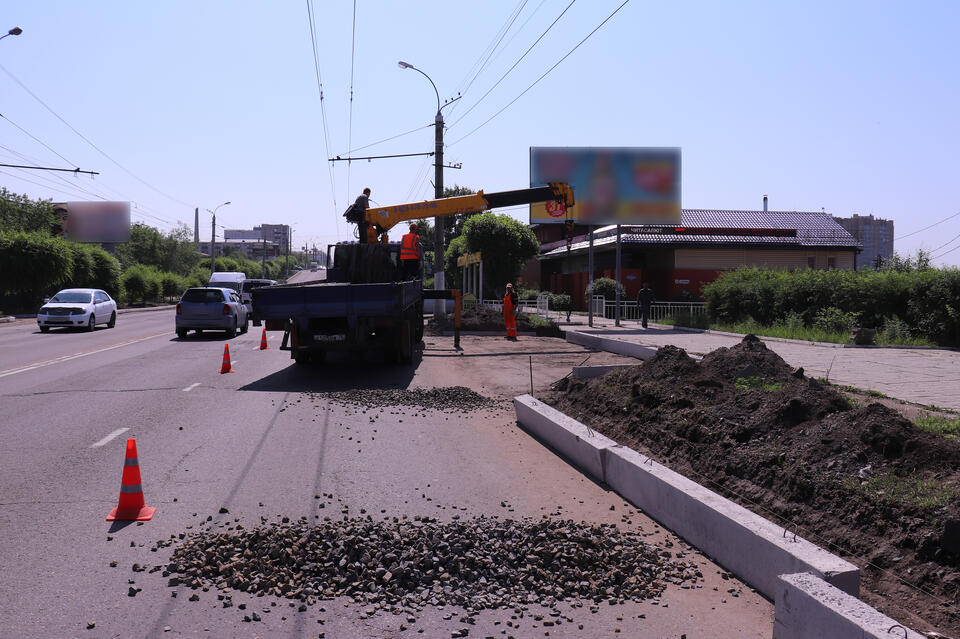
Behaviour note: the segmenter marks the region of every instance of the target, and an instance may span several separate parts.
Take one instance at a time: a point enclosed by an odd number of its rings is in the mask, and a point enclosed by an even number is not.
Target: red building
[[[744,265],[788,269],[819,268],[854,269],[862,245],[827,213],[814,212],[683,210],[681,225],[621,226],[621,278],[628,300],[635,297],[643,282],[648,282],[659,300],[671,300],[683,290],[699,296],[702,286],[715,280],[721,273]],[[576,309],[586,309],[584,292],[588,282],[588,227],[574,226],[570,243],[564,237],[564,226],[559,224],[533,226],[541,245],[541,256],[528,262],[522,275],[524,285],[553,292],[571,294]],[[617,226],[594,228],[594,278],[607,277],[615,279]]]

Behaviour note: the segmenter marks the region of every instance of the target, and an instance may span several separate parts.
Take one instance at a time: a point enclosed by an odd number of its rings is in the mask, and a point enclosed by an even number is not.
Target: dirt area
[[[796,371],[754,336],[748,334],[740,344],[708,353],[699,364],[678,347],[666,346],[647,362],[588,380],[563,379],[541,399],[619,442],[634,448],[851,561],[862,568],[861,599],[890,616],[918,630],[960,635],[960,570],[960,442],[921,430],[896,410],[867,396],[853,397]]]
[[[484,307],[479,307],[463,312],[461,319],[461,331],[501,331],[505,333],[505,326],[503,312]],[[536,317],[532,322],[529,313],[520,313],[517,318],[517,331],[534,333],[538,336],[561,337],[561,331],[555,323]],[[453,315],[449,314],[440,324],[432,317],[427,321],[426,330],[427,334],[436,335],[442,332],[453,330]]]

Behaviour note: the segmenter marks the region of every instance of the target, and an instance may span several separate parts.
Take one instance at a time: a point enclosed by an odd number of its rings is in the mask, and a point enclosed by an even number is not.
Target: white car
[[[45,333],[52,327],[80,327],[92,332],[97,324],[106,324],[109,329],[115,327],[117,312],[117,304],[105,291],[97,289],[78,288],[62,290],[47,301],[38,312],[37,320],[40,331]]]

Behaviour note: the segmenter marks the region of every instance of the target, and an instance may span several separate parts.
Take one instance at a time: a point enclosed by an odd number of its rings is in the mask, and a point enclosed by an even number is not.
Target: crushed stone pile
[[[465,413],[497,406],[497,402],[463,386],[423,389],[360,389],[310,394],[315,398],[359,408],[406,407],[447,412],[458,412]]]
[[[551,519],[518,520],[483,517],[445,522],[430,518],[373,520],[347,517],[310,524],[304,518],[250,530],[190,533],[174,551],[164,575],[173,574],[170,586],[213,587],[300,600],[310,605],[319,600],[349,595],[362,605],[376,604],[377,608],[419,610],[428,605],[457,605],[473,611],[531,604],[554,605],[561,600],[604,602],[639,601],[659,596],[667,583],[694,585],[703,578],[696,566],[683,560],[683,552],[674,554],[643,541],[641,533],[620,531],[616,526]]]

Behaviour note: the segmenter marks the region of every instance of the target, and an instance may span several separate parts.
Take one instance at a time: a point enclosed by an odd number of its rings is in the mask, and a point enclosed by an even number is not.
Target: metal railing
[[[696,317],[704,314],[705,302],[656,302],[651,305],[648,321],[661,321],[667,319],[672,319],[679,315],[686,317]],[[640,321],[640,305],[635,301],[622,301],[620,307],[620,314],[621,320],[630,321]],[[616,302],[604,300],[602,315],[596,307],[595,314],[609,319],[616,318]]]

